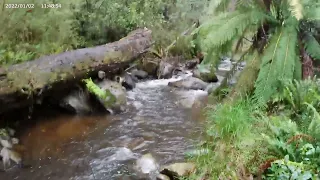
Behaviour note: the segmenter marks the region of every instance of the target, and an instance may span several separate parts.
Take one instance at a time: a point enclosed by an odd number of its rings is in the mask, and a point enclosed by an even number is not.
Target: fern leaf
[[[299,1],[301,0],[290,0],[288,1],[290,6],[289,11],[290,9],[290,11],[297,20],[299,20],[303,18],[303,7],[301,2]]]
[[[218,47],[226,43],[236,36],[242,35],[245,29],[249,26],[254,25],[259,23],[265,19],[265,16],[263,12],[255,10],[252,11],[244,12],[245,13],[238,11],[233,12],[228,15],[221,15],[211,20],[212,22],[205,25],[201,27],[206,31],[202,31],[205,33],[207,32],[208,33],[203,35],[205,35],[204,42],[203,42],[205,46],[210,47]]]
[[[313,35],[309,34],[304,38],[304,43],[305,49],[307,52],[312,58],[320,60],[320,46],[319,42],[315,39]]]
[[[320,115],[317,111],[311,104],[305,103],[308,107],[310,109],[311,109],[314,114],[314,116],[312,120],[309,125],[308,130],[309,133],[316,136],[319,136],[320,132]]]
[[[255,90],[253,98],[256,100],[259,106],[265,104],[269,99],[277,90],[280,85],[280,79],[293,79],[294,75],[295,65],[296,64],[295,60],[297,56],[296,51],[297,36],[297,32],[294,26],[289,26],[287,27],[282,27],[279,32],[274,35],[265,50],[262,58],[262,62],[260,67],[260,71],[255,85]]]
[[[305,13],[306,20],[307,19],[313,21],[319,21],[320,19],[320,4],[319,2],[315,3],[313,2],[311,3],[304,8],[308,10]]]

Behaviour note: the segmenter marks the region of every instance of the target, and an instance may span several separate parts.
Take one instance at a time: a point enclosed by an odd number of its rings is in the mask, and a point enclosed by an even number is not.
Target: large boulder
[[[105,99],[99,99],[107,110],[114,112],[120,112],[125,110],[126,105],[127,101],[126,96],[127,95],[126,92],[125,88],[119,83],[106,79],[97,84],[103,91],[110,92],[109,96]],[[115,99],[114,101],[110,101],[111,97],[115,97]]]
[[[209,84],[205,82],[200,79],[193,77],[187,77],[187,78],[180,80],[168,83],[168,86],[179,88],[185,89],[200,90],[205,90],[208,85]]]

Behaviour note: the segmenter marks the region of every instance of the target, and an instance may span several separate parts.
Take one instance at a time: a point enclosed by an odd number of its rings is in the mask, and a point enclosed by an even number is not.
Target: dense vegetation
[[[198,172],[192,179],[202,178],[207,179],[250,179],[255,176],[264,179],[319,179],[320,161],[320,131],[319,100],[320,91],[317,79],[313,79],[314,62],[320,59],[320,47],[319,42],[320,2],[316,0],[270,0],[240,1],[217,0],[211,2],[211,6],[214,10],[213,16],[202,24],[198,30],[201,48],[206,54],[205,62],[219,63],[221,55],[241,53],[239,61],[247,60],[247,65],[241,74],[237,83],[221,103],[213,105],[208,111],[207,140],[201,144],[200,148],[206,148],[208,153],[195,157],[198,167]],[[227,11],[231,1],[233,7],[232,11]],[[243,48],[241,44],[246,44],[248,48]]]
[[[149,1],[139,0],[130,1],[124,0],[70,0],[66,1],[62,0],[42,0],[38,1],[34,0],[5,0],[0,2],[0,21],[1,25],[0,34],[0,65],[12,64],[35,59],[43,55],[59,53],[72,49],[99,45],[118,40],[123,37],[129,32],[140,27],[146,27],[153,30],[153,36],[157,43],[155,48],[158,52],[161,47],[166,47],[180,35],[185,30],[192,26],[194,21],[192,13],[197,7],[191,7],[190,4],[180,0],[153,0]],[[14,9],[10,8],[6,8],[5,4],[11,3],[25,3],[35,4],[34,8],[28,9],[20,8]],[[179,42],[181,48],[172,48],[173,53],[180,53],[188,52],[191,46],[190,43],[183,40]],[[52,3],[61,4],[61,8],[40,8],[43,3]]]

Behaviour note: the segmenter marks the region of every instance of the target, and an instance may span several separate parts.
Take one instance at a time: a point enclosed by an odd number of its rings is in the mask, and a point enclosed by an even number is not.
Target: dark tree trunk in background
[[[302,78],[305,79],[309,78],[310,77],[312,78],[314,75],[314,70],[313,61],[312,59],[307,53],[304,49],[305,48],[302,48],[302,52],[301,56],[302,55],[301,59],[302,65]]]
[[[14,65],[0,69],[0,114],[8,110],[22,107],[30,105],[34,102],[34,99],[51,96],[55,93],[65,93],[65,90],[69,89],[82,80],[82,79],[96,75],[99,70],[104,70],[109,75],[114,73],[137,58],[149,48],[152,44],[151,31],[146,29],[140,29],[130,33],[127,37],[123,38],[119,41],[95,47],[79,49],[62,53],[61,54],[45,56],[35,60]]]

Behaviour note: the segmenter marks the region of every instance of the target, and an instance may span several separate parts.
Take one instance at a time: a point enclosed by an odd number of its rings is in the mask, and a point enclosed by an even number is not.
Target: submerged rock
[[[168,85],[169,86],[180,88],[196,90],[205,90],[208,85],[209,84],[205,82],[200,79],[193,77],[187,77],[187,78],[180,80],[172,82],[169,82]]]
[[[129,149],[125,147],[122,147],[118,149],[113,155],[109,157],[108,161],[124,161],[135,158],[135,156],[133,152]]]
[[[136,168],[144,174],[148,174],[157,170],[158,168],[158,164],[156,162],[155,158],[149,153],[144,155],[136,161]]]
[[[169,177],[169,178],[173,180],[178,179],[179,179],[179,177],[185,176],[189,175],[194,172],[196,167],[194,163],[175,163],[170,165],[164,166],[160,172],[160,173],[165,175]]]

